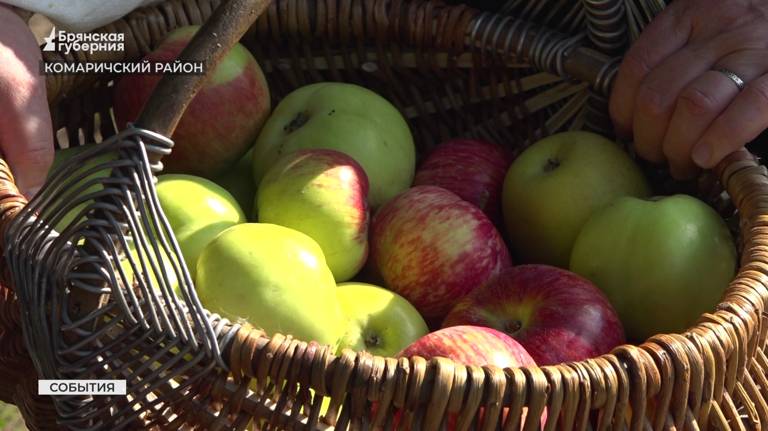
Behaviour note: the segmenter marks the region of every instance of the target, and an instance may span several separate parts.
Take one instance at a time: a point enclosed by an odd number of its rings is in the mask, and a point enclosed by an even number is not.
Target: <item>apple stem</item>
[[[546,165],[544,167],[544,171],[546,172],[550,172],[556,169],[560,166],[560,161],[556,159],[550,158],[547,161]]]
[[[377,335],[371,334],[365,338],[365,344],[367,348],[375,347],[379,346],[379,345],[381,341],[380,339]]]
[[[517,333],[522,327],[522,322],[518,320],[514,320],[516,321],[510,321],[506,323],[505,328],[505,332],[510,335],[513,335]]]
[[[290,133],[300,128],[307,123],[310,117],[307,112],[303,111],[298,113],[297,113],[295,117],[286,125],[282,128],[285,132]]]

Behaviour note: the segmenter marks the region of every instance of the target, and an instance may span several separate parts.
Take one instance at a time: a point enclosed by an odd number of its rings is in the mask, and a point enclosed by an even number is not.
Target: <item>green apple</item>
[[[349,321],[346,333],[339,348],[348,348],[358,351],[367,351],[375,355],[390,357],[394,356],[409,345],[429,332],[428,328],[424,320],[417,310],[403,297],[389,290],[371,284],[356,282],[339,284],[336,292],[342,309]]]
[[[223,174],[215,178],[213,181],[228,191],[235,199],[243,211],[250,211],[254,205],[254,199],[257,191],[256,186],[253,180],[252,167],[253,156],[250,150],[245,156]],[[248,217],[249,220],[256,220],[255,214],[251,217]]]
[[[259,222],[277,224],[301,231],[317,241],[337,282],[349,280],[364,266],[368,252],[368,232],[369,216],[367,200],[368,181],[363,170],[356,161],[342,152],[322,149],[298,150],[280,158],[264,177],[258,189],[256,212]]]
[[[623,197],[594,215],[584,226],[575,243],[571,259],[571,270],[589,279],[605,292],[617,311],[631,340],[640,341],[658,333],[681,332],[693,324],[702,313],[712,311],[734,275],[737,257],[733,239],[726,225],[713,209],[695,198],[685,195],[677,195],[669,197],[646,199]]]
[[[201,302],[211,311],[216,312],[233,320],[243,318],[270,334],[279,333],[292,335],[306,341],[316,341],[321,344],[336,347],[344,333],[346,321],[335,294],[336,286],[319,245],[307,235],[289,228],[271,224],[257,223],[247,223],[234,226],[222,232],[205,247],[198,260],[196,287]]]
[[[92,144],[81,145],[62,149],[55,151],[53,161],[49,169],[48,176],[49,178],[52,173],[66,162],[86,151],[90,150],[97,145],[92,143]],[[117,155],[110,155],[112,157],[99,156],[105,161],[117,159]],[[94,162],[89,162],[88,165],[95,165],[95,159]]]
[[[582,226],[595,211],[604,207],[620,196],[646,197],[651,194],[650,188],[640,169],[616,143],[594,133],[575,131],[555,134],[537,142],[522,153],[509,168],[504,182],[502,199],[504,220],[514,254],[519,259],[526,262],[542,263],[567,268],[573,243]]]
[[[369,202],[374,209],[412,185],[415,168],[415,147],[408,125],[398,110],[388,101],[374,92],[352,84],[328,82],[304,86],[292,92],[281,101],[265,124],[253,148],[254,178],[258,186],[266,172],[280,156],[299,149],[322,148],[340,151],[352,157],[364,168],[370,183]]]
[[[132,241],[129,241],[127,253],[131,256],[134,265],[131,265],[131,261],[126,257],[121,260],[120,264],[123,271],[128,280],[132,285],[138,283],[140,278],[146,283],[151,281],[155,288],[159,289],[160,287],[158,280],[163,279],[168,281],[170,287],[177,295],[181,296],[179,288],[179,281],[170,258],[161,247],[159,253],[161,257],[159,261],[156,260],[154,266],[150,261],[147,255],[143,253],[144,259],[144,266],[143,266],[137,250]]]
[[[195,278],[196,262],[202,250],[216,235],[233,225],[246,222],[245,215],[233,196],[222,187],[209,180],[195,176],[179,174],[167,174],[159,176],[156,188],[160,203],[178,242],[191,276]]]

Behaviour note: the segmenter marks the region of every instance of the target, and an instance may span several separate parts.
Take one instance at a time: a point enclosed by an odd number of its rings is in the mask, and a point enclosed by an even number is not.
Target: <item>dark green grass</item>
[[[0,431],[22,431],[27,429],[24,425],[24,423],[18,410],[15,406],[0,402]]]

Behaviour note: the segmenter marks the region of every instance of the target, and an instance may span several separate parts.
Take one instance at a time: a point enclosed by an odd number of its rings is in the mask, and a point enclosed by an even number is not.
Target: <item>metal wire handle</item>
[[[161,79],[137,122],[141,127],[132,127],[68,160],[51,176],[38,195],[14,216],[0,220],[9,271],[20,303],[25,340],[36,368],[42,378],[79,379],[125,379],[130,397],[116,396],[108,400],[82,396],[55,397],[61,423],[80,430],[107,423],[117,428],[133,426],[133,421],[161,414],[173,400],[162,397],[163,392],[183,392],[219,366],[226,369],[219,344],[222,328],[220,317],[211,315],[201,306],[174,235],[159,203],[154,186],[155,175],[161,168],[160,159],[171,152],[173,144],[170,138],[186,107],[208,77],[203,75],[166,75]],[[202,61],[209,76],[223,57],[269,4],[269,0],[230,0],[220,5],[180,55],[179,61]],[[179,294],[173,292],[177,283]]]

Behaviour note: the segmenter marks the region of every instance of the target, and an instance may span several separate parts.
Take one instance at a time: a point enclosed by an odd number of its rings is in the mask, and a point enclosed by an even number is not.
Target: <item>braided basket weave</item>
[[[164,384],[143,392],[130,410],[109,407],[114,398],[55,400],[35,395],[37,378],[106,378],[97,351],[76,367],[49,368],[52,359],[27,346],[24,336],[40,329],[28,327],[30,309],[6,274],[0,293],[0,399],[18,405],[30,429],[247,429],[387,429],[396,423],[404,430],[445,430],[447,416],[456,415],[456,429],[511,430],[705,429],[758,430],[768,426],[768,357],[766,353],[765,303],[768,293],[768,176],[752,155],[742,149],[694,184],[676,184],[657,171],[651,172],[660,189],[693,192],[713,203],[725,218],[736,220],[742,264],[721,303],[685,333],[658,335],[639,345],[620,346],[608,355],[586,361],[536,368],[504,369],[457,364],[448,360],[394,359],[347,351],[337,357],[327,348],[279,334],[269,334],[208,315],[221,354],[202,354],[202,346],[138,352],[160,364],[191,363],[188,369],[178,367],[167,379],[190,385]],[[358,83],[379,92],[393,102],[408,119],[421,154],[443,139],[459,136],[481,137],[503,144],[518,152],[543,136],[562,130],[589,129],[609,134],[606,101],[621,53],[649,20],[664,7],[662,0],[510,0],[499,15],[433,1],[377,0],[275,0],[241,40],[252,51],[263,68],[276,101],[299,85],[328,80]],[[50,76],[47,87],[59,144],[71,145],[120,138],[110,120],[112,76]],[[139,60],[176,27],[205,22],[220,2],[211,0],[171,0],[136,12],[97,31],[125,33],[126,52],[100,55],[99,60]],[[27,203],[15,188],[9,167],[0,164],[0,233],[6,236]],[[121,334],[109,334],[127,347],[153,345],[128,325]],[[43,53],[47,61],[84,61],[91,56],[63,58],[57,53]],[[145,136],[147,150],[164,142],[162,137]],[[323,396],[331,397],[327,413],[320,415]],[[41,317],[40,326],[49,325],[51,317]],[[105,310],[113,301],[94,306]],[[546,423],[538,422],[546,409]]]

